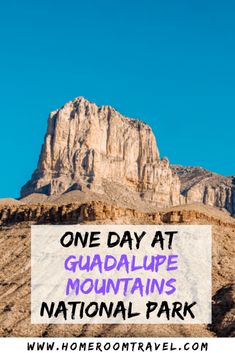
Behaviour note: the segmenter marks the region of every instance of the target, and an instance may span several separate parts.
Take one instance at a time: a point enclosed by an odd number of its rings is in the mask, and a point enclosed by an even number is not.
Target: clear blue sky
[[[66,102],[81,95],[98,104],[112,105],[123,114],[141,119],[150,124],[156,136],[161,156],[168,156],[172,163],[201,166],[224,175],[235,174],[235,1],[199,0],[151,0],[70,0],[12,1],[1,1],[0,18],[0,41],[1,45],[0,66],[0,95],[1,105],[0,146],[1,154],[0,197],[17,197],[21,186],[29,179],[36,165],[45,132],[49,112],[61,106]]]

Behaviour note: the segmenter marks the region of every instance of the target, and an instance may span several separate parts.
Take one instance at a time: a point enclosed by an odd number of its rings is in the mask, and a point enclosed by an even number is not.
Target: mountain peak
[[[76,189],[84,191],[91,190],[97,193],[106,194],[105,187],[106,183],[112,183],[114,189],[120,190],[120,185],[128,190],[137,194],[143,199],[151,201],[160,206],[165,206],[179,203],[179,184],[178,177],[173,175],[166,159],[161,160],[154,135],[150,127],[141,121],[123,116],[110,106],[98,106],[80,96],[65,104],[62,108],[51,113],[48,120],[48,127],[37,168],[33,174],[31,180],[21,189],[21,195],[26,196],[32,193],[59,194]]]

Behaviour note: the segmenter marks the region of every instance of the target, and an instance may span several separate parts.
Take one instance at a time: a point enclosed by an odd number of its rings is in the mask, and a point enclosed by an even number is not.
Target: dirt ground
[[[118,207],[97,201],[83,204],[75,204],[59,206],[36,204],[21,205],[17,203],[4,201],[0,206],[0,332],[0,336],[20,336],[81,337],[90,336],[97,337],[108,336],[119,337],[123,336],[128,337],[140,336],[153,337],[172,337],[235,336],[234,280],[235,228],[235,219],[223,212],[216,209],[200,205],[180,206],[173,208],[149,213]],[[213,321],[211,325],[128,325],[124,324],[114,325],[33,325],[30,321],[30,224],[51,223],[58,224],[94,223],[99,224],[162,224],[166,223],[185,224],[212,224],[213,238],[213,271],[212,275],[213,289],[212,307],[213,313]]]

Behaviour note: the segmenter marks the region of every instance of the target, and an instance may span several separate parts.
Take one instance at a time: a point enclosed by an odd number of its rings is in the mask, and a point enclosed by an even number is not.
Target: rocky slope
[[[54,195],[73,190],[80,190],[84,191],[91,190],[96,193],[109,195],[105,190],[107,182],[120,187],[137,193],[142,199],[161,207],[179,204],[180,195],[179,191],[180,187],[178,177],[173,175],[166,158],[161,160],[154,136],[150,127],[141,121],[125,117],[109,106],[98,106],[86,100],[81,96],[66,104],[62,108],[51,113],[48,120],[48,127],[37,168],[29,182],[21,189],[21,197],[27,196],[32,193],[43,193],[49,195]],[[120,198],[118,193],[116,199]]]
[[[44,336],[79,337],[89,336],[100,337],[115,336],[140,337],[147,336],[177,337],[235,336],[234,317],[234,289],[232,285],[234,274],[234,250],[235,220],[225,213],[211,207],[200,205],[188,205],[171,208],[156,212],[147,213],[120,207],[97,201],[82,204],[76,203],[59,205],[45,204],[30,204],[0,205],[0,269],[0,336]],[[58,224],[75,224],[79,223],[92,224],[160,224],[168,223],[177,224],[213,224],[213,247],[212,300],[213,306],[212,325],[94,325],[32,325],[30,321],[30,224],[45,224],[47,223]]]
[[[171,165],[171,168],[175,175],[176,175],[180,178],[181,186],[181,193],[185,198],[185,203],[189,204],[197,202],[227,210],[231,215],[235,216],[235,176],[227,177],[216,174],[199,167],[185,167],[178,165]]]

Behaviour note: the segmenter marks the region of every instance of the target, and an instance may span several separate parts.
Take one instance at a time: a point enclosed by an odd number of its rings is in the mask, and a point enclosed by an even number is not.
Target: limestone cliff
[[[203,203],[207,205],[216,207],[227,210],[231,215],[235,215],[235,177],[227,177],[216,174],[199,167],[185,167],[178,165],[172,165],[171,167],[174,173],[179,176],[181,183],[181,193],[185,198],[184,202],[188,204],[196,203]]]
[[[154,202],[158,206],[178,205],[180,196],[180,184],[177,176],[173,175],[166,158],[161,160],[154,136],[149,126],[141,121],[123,116],[110,106],[98,106],[81,97],[79,97],[64,105],[61,109],[54,111],[49,115],[47,131],[36,171],[33,174],[31,180],[21,189],[21,197],[26,196],[34,192],[54,195],[73,190],[92,191],[105,194],[105,184],[111,182],[114,190],[116,185],[138,193],[143,200]]]

